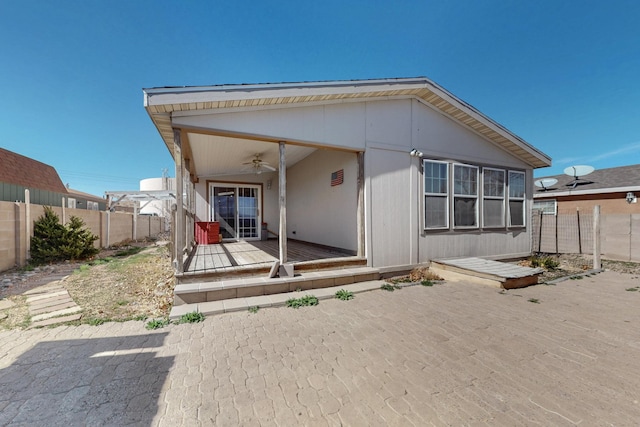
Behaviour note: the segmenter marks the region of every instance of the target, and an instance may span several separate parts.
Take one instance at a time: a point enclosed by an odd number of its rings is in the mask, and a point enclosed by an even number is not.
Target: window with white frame
[[[533,210],[541,211],[544,215],[555,215],[557,211],[557,203],[555,199],[553,200],[537,200],[533,202]]]
[[[525,208],[525,173],[517,171],[509,171],[508,181],[509,193],[509,225],[512,227],[525,227],[525,217],[526,213]]]
[[[484,227],[504,227],[505,223],[505,170],[489,168],[483,168],[483,218],[482,222]]]
[[[95,211],[99,210],[99,202],[87,201],[87,209],[90,210],[95,210]]]
[[[453,185],[453,194],[454,202],[453,206],[454,222],[454,227],[464,227],[473,228],[478,227],[478,167],[474,166],[458,164],[454,164]]]
[[[448,163],[429,160],[423,160],[424,187],[424,229],[437,229],[448,228],[449,224],[449,201],[448,192],[449,190]]]

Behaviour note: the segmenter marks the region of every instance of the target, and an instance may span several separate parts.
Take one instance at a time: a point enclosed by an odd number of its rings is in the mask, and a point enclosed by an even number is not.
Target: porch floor
[[[239,269],[256,268],[270,268],[274,261],[279,260],[279,243],[277,239],[272,239],[265,241],[251,241],[229,242],[207,245],[200,245],[196,246],[190,260],[185,268],[185,274],[223,272],[231,272]],[[297,263],[317,260],[354,257],[352,255],[335,249],[313,245],[298,241],[288,240],[287,245],[288,249],[287,254],[288,262]]]

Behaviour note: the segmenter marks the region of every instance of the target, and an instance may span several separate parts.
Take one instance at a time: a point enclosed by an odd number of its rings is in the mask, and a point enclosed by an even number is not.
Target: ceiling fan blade
[[[275,171],[276,169],[276,168],[268,164],[263,162],[261,165],[261,167],[267,170],[271,171]]]

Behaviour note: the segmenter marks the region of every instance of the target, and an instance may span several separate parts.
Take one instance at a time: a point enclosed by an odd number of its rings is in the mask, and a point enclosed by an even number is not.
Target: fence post
[[[578,234],[578,238],[579,254],[582,254],[581,237],[580,215],[580,209],[581,208],[577,207],[577,220]]]
[[[14,261],[15,260],[14,264],[19,267],[23,266],[22,261],[22,247],[21,218],[21,214],[20,203],[16,201],[14,204]]]
[[[539,229],[539,236],[538,253],[541,253],[542,232],[543,222],[543,210],[540,210]]]
[[[601,261],[600,252],[601,248],[600,235],[600,205],[595,205],[593,213],[593,256],[593,269],[601,269]]]
[[[557,256],[559,252],[558,235],[558,222],[559,214],[560,213],[556,212],[555,219],[555,250],[556,256]]]
[[[30,206],[30,190],[25,188],[25,220],[26,248],[26,261],[30,260],[31,240],[30,241],[31,236],[31,232],[32,224]]]

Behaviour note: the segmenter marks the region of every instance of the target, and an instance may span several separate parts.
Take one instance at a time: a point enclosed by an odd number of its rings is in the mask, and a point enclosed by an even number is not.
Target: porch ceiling
[[[489,141],[510,152],[535,168],[550,166],[552,159],[451,93],[428,79],[420,78],[348,81],[214,86],[196,87],[160,88],[144,89],[145,107],[173,156],[173,132],[171,124],[171,116],[173,112],[200,111],[228,111],[238,108],[259,108],[267,106],[304,105],[323,103],[364,101],[368,99],[414,98],[434,108]]]
[[[216,176],[250,174],[256,173],[251,166],[242,163],[251,162],[258,153],[261,159],[271,166],[277,169],[279,164],[279,147],[277,143],[270,142],[188,132],[187,135],[196,174],[198,178],[207,178]],[[310,147],[288,145],[286,152],[286,166],[290,167],[316,150]]]

